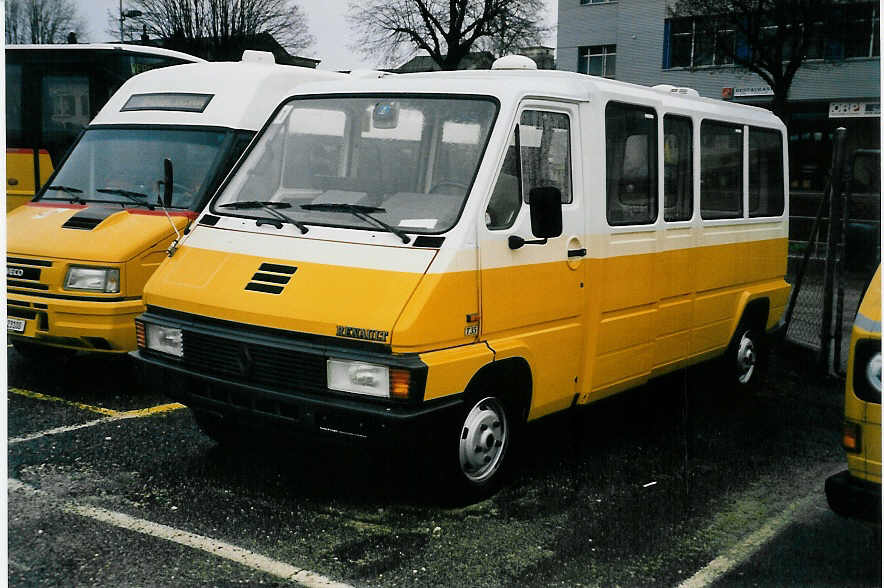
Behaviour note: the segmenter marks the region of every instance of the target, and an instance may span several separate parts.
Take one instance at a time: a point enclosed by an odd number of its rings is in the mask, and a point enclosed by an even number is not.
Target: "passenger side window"
[[[512,226],[521,207],[522,201],[520,185],[519,159],[516,150],[515,134],[513,132],[504,161],[485,214],[486,226],[492,230],[506,229]]]
[[[693,209],[693,161],[692,138],[692,122],[690,118],[681,116],[665,115],[663,120],[664,136],[663,152],[664,156],[664,221],[685,221],[692,219]]]
[[[782,214],[784,210],[783,145],[781,132],[774,130],[749,127],[749,217],[777,216]]]
[[[611,225],[651,224],[656,220],[658,203],[657,180],[657,136],[656,115],[653,108],[612,102],[607,105],[605,115],[607,221]]]
[[[743,129],[741,125],[737,125],[705,120],[701,125],[701,183],[700,192],[701,214],[703,219],[741,218],[743,214]]]
[[[569,119],[567,114],[529,110],[525,110],[521,115],[519,133],[521,156],[522,195],[526,201],[532,187],[556,187],[561,191],[563,204],[572,202],[570,151],[570,130]]]

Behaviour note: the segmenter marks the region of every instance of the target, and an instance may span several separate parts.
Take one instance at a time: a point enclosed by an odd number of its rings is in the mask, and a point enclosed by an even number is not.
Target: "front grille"
[[[17,280],[13,280],[7,279],[7,285],[11,287],[20,288],[24,288],[38,290],[44,290],[44,291],[49,289],[48,285],[35,282],[29,282]]]
[[[322,355],[252,343],[189,331],[184,331],[184,352],[183,361],[189,368],[202,373],[229,378],[234,381],[271,387],[277,390],[287,390],[309,392],[318,392],[326,390],[326,361]]]
[[[50,289],[48,284],[39,282],[42,276],[42,268],[52,268],[53,262],[48,260],[7,257],[7,287],[22,288],[45,291]]]
[[[38,313],[33,310],[17,307],[7,307],[7,313],[9,317],[33,320],[37,317]]]

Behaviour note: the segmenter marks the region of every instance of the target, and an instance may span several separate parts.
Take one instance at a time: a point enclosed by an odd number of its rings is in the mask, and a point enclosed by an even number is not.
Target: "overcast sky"
[[[319,69],[344,70],[373,68],[381,65],[363,59],[361,55],[354,53],[347,47],[352,37],[345,19],[348,0],[296,0],[308,17],[310,30],[316,39],[313,50],[304,56],[322,60]],[[107,11],[111,9],[116,16],[119,10],[119,0],[75,0],[81,15],[86,23],[86,30],[89,42],[98,42],[118,40],[105,32],[107,28]],[[556,23],[557,0],[547,0],[547,8],[546,21],[553,25]],[[555,47],[555,35],[545,44]]]

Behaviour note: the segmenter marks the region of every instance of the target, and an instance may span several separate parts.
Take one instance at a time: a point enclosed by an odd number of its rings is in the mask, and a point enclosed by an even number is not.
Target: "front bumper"
[[[12,341],[20,341],[96,352],[120,354],[136,348],[134,318],[144,311],[145,307],[141,298],[112,300],[77,300],[29,295],[9,292],[7,303],[7,315],[12,321],[8,322],[8,337]],[[9,329],[13,319],[24,320],[24,331],[18,332]]]
[[[151,353],[138,350],[131,354],[138,360],[145,386],[161,390],[168,396],[194,410],[214,415],[239,430],[250,429],[264,433],[278,433],[288,436],[307,436],[335,442],[356,443],[403,448],[403,443],[436,437],[461,409],[462,399],[458,397],[424,403],[390,404],[373,402],[328,391],[327,395],[311,392],[284,391],[250,383],[236,382],[193,371],[179,365],[174,365]]]
[[[881,519],[881,485],[861,480],[851,475],[845,470],[828,478],[825,483],[825,491],[830,508],[840,515],[847,517],[853,517],[880,523]]]

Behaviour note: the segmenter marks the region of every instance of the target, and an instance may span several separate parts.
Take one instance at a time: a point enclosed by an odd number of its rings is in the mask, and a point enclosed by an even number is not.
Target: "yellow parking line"
[[[89,411],[110,416],[117,416],[120,412],[110,409],[89,405],[39,393],[23,389],[9,387],[8,391],[12,393],[26,397],[35,399],[61,403],[78,408]]]
[[[184,404],[176,403],[170,403],[161,405],[118,413],[121,418],[137,418],[165,412],[168,412],[185,408]]]
[[[12,393],[26,397],[35,399],[61,403],[81,409],[109,416],[120,418],[138,418],[160,413],[172,411],[184,408],[184,405],[177,403],[170,403],[146,408],[127,411],[118,411],[106,408],[94,406],[23,389],[9,387],[8,391]]]

